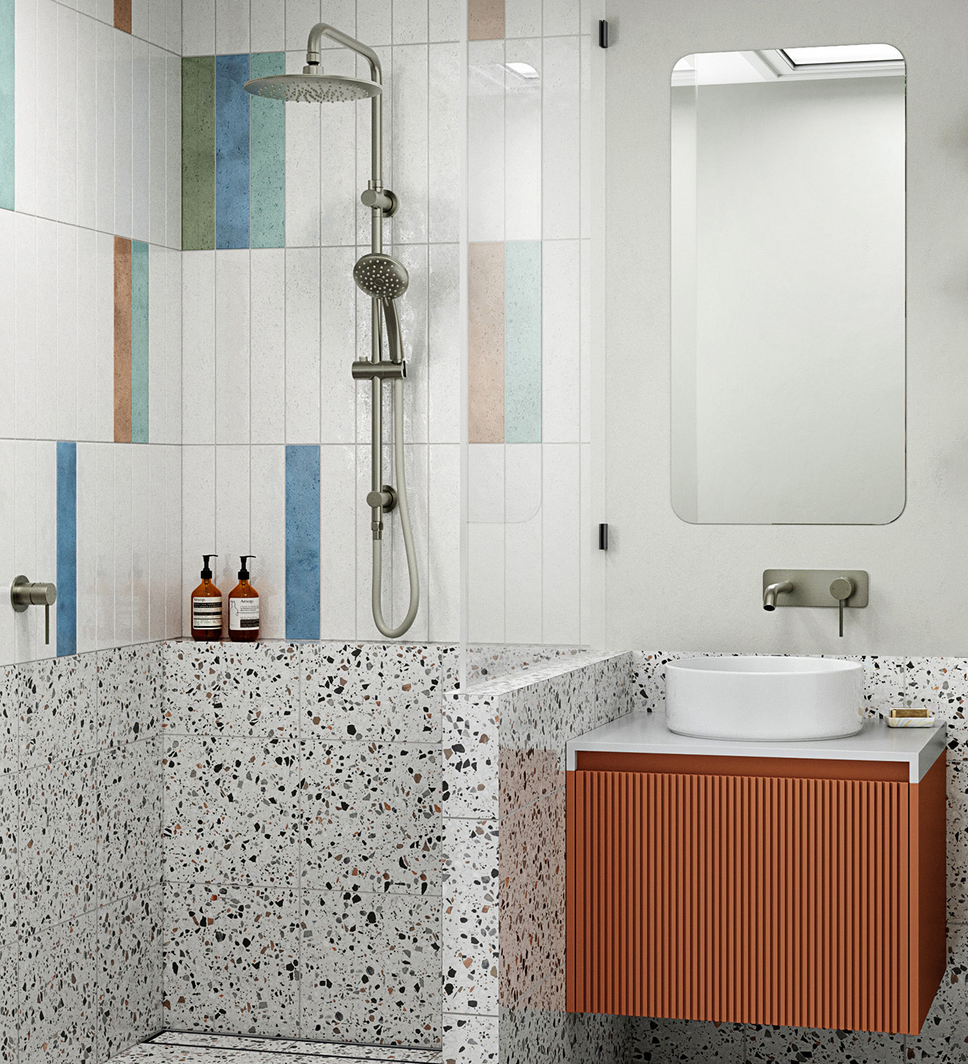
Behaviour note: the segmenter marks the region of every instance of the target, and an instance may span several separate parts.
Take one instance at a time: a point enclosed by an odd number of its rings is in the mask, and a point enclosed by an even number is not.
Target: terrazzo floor
[[[198,1034],[193,1033],[166,1032],[113,1058],[112,1064],[132,1062],[148,1062],[152,1064],[314,1064],[357,1064],[361,1062],[393,1062],[397,1064],[441,1064],[441,1054],[435,1051],[372,1046]]]

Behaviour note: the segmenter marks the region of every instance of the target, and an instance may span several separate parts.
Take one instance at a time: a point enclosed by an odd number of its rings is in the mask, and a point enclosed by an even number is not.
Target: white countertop
[[[898,762],[907,763],[909,782],[918,784],[946,747],[946,724],[942,723],[932,728],[889,728],[883,720],[867,720],[859,733],[846,738],[797,742],[767,742],[712,740],[679,735],[668,730],[663,713],[634,712],[567,742],[567,768],[574,770],[576,751],[587,751],[747,757],[759,757]]]

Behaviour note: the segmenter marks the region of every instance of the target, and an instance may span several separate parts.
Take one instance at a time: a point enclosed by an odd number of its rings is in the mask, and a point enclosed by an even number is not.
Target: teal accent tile
[[[255,248],[285,247],[285,106],[282,101],[252,96],[250,102],[250,247]],[[285,73],[285,56],[283,52],[254,53],[250,57],[250,78],[258,78]]]
[[[147,443],[149,438],[149,257],[148,243],[132,240],[132,330],[131,359],[132,443]]]
[[[540,241],[507,242],[505,249],[505,443],[540,443],[542,438],[542,250]]]
[[[15,146],[15,105],[14,101],[15,85],[15,0],[0,0],[0,208],[14,210]]]

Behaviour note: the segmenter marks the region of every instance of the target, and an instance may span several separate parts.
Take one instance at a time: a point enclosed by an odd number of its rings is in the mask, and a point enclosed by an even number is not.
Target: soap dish
[[[927,728],[934,727],[936,723],[936,719],[933,715],[929,717],[890,717],[886,718],[888,727],[895,728]]]

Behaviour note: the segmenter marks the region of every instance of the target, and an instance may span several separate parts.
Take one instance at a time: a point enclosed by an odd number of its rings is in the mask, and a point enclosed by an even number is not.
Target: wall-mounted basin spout
[[[774,611],[776,607],[776,598],[777,594],[787,592],[792,592],[794,588],[793,582],[785,581],[784,582],[774,583],[767,586],[764,592],[763,607],[765,611]]]

